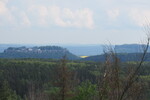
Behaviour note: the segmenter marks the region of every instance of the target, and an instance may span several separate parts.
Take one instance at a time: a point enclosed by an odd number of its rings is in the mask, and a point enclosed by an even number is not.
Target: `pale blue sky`
[[[142,29],[143,29],[143,25],[147,25],[146,21],[150,18],[150,0],[0,0],[0,43],[35,44],[52,44],[56,43],[65,44],[105,44],[109,42],[113,44],[138,43],[146,36]]]

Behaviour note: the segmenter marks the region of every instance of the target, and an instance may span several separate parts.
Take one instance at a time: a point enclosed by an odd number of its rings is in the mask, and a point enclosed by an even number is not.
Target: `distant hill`
[[[85,56],[98,55],[103,53],[103,45],[76,45],[72,44],[74,45],[57,44],[57,46],[60,46],[67,49],[68,50],[72,53],[78,56]],[[0,44],[0,51],[1,53],[6,49],[9,47],[21,47],[22,46],[29,47],[38,46],[33,44],[32,45],[26,44]]]
[[[58,46],[41,46],[39,47],[27,47],[29,48],[25,47],[10,47],[7,49],[5,49],[3,53],[0,53],[0,58],[45,58],[58,59],[62,58],[65,54],[66,55],[68,59],[73,60],[78,59],[80,58],[76,56],[71,53],[66,49]]]
[[[121,53],[117,54],[117,55],[121,62],[135,61],[140,61],[141,59],[142,53]],[[100,55],[92,56],[81,59],[83,61],[90,61],[101,62],[105,61],[105,55],[104,54]],[[146,61],[150,61],[150,53],[147,53],[145,60]]]
[[[74,45],[70,46],[62,46],[66,48],[72,53],[79,56],[91,56],[103,54],[103,50],[105,46],[106,45]],[[121,45],[111,45],[112,47],[116,53],[141,53],[142,51],[142,46],[143,46],[145,45],[137,44],[125,44]],[[150,49],[147,51],[150,52]]]
[[[69,44],[68,45],[62,44],[57,44],[57,46],[61,46],[61,47],[65,48],[72,53],[78,56],[88,56],[99,55],[103,53],[103,49],[104,45],[92,44],[91,45],[89,44],[84,45],[78,44],[74,45],[76,44],[71,44],[73,45]],[[122,45],[114,45],[116,46],[112,45],[112,46],[117,53],[140,53],[141,51],[141,49],[142,45],[138,44],[124,44]],[[35,46],[40,46],[42,45],[28,44],[0,44],[0,52],[2,52],[9,47],[19,47],[24,46],[29,48]],[[150,49],[147,51],[150,52]]]
[[[121,53],[141,53],[142,51],[142,47],[147,45],[137,44],[125,44],[123,45],[115,45],[114,50],[116,51],[114,52]],[[150,52],[150,49],[147,51]]]

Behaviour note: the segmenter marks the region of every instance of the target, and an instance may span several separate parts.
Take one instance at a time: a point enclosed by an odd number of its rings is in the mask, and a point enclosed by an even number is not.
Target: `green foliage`
[[[72,99],[75,100],[93,100],[94,96],[98,95],[97,94],[97,89],[96,91],[97,86],[93,84],[89,81],[84,81],[86,82],[81,83],[81,85],[77,87],[77,95]]]
[[[48,94],[55,95],[57,95],[59,93],[60,89],[59,87],[55,87],[51,84],[53,83],[48,82],[50,83],[47,83],[43,85],[44,89],[44,92]]]
[[[11,90],[7,81],[4,81],[0,90],[0,100],[21,100],[20,96],[17,95],[16,92],[15,92],[12,90]]]
[[[140,78],[146,81],[150,81],[150,75],[145,75],[147,76],[140,76]]]

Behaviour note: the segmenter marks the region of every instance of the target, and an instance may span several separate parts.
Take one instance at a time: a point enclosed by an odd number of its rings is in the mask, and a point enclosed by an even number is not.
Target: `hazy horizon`
[[[45,45],[37,44],[0,44],[0,53],[2,53],[10,47],[14,47],[16,48],[21,47],[25,46],[23,47],[30,48],[36,47],[47,46],[59,46],[63,48],[65,48],[70,52],[76,55],[77,56],[87,56],[100,55],[104,53],[105,46],[106,47],[110,45],[105,44],[107,45],[101,44],[49,44]],[[111,45],[112,48],[117,50],[114,51],[119,50],[116,52],[126,52],[130,53],[133,52],[137,52],[135,51],[139,49],[136,48],[139,48],[140,50],[140,45],[138,44],[123,44],[121,45]],[[116,49],[116,46],[117,46],[118,49]]]
[[[140,43],[130,43],[116,44],[111,44],[109,41],[108,43],[100,44],[89,44],[91,43],[87,44],[73,43],[56,43],[46,44],[42,44],[38,43],[40,44],[36,43],[35,44],[31,43],[0,43],[0,45],[19,45],[23,46],[24,45],[28,45],[33,46],[31,45],[36,46],[92,46],[105,45],[111,45],[109,46],[114,45],[137,45],[135,44],[139,45],[142,43],[138,42]],[[143,42],[143,44],[144,44],[144,43]]]

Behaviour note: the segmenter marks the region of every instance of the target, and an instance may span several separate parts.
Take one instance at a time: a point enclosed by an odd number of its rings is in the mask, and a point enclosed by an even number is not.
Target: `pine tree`
[[[7,81],[4,81],[0,90],[0,100],[20,100],[22,99],[18,96],[17,96],[16,92],[15,92],[12,90],[11,90]]]

